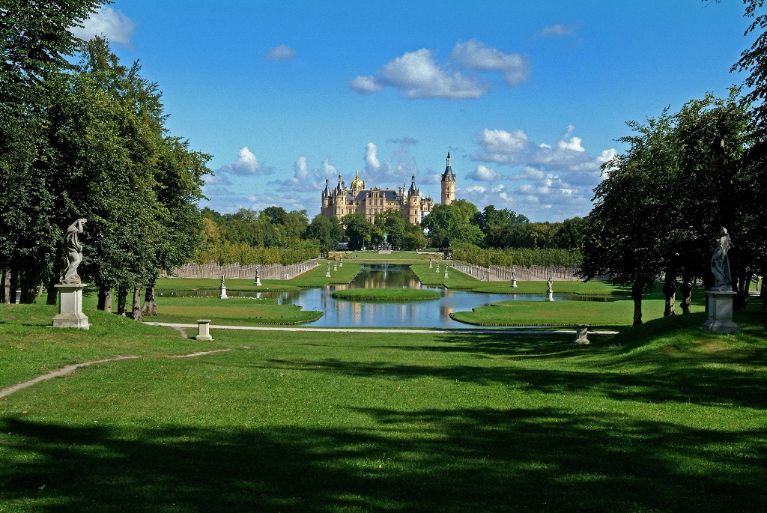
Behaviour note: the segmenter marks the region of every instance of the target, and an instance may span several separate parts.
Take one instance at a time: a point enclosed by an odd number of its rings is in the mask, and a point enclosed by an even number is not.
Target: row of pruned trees
[[[727,99],[710,96],[688,102],[676,114],[666,111],[644,123],[630,122],[633,134],[622,139],[628,150],[603,165],[604,179],[595,190],[595,206],[587,218],[582,267],[584,277],[611,274],[616,282],[631,285],[635,303],[634,324],[642,323],[641,296],[659,279],[663,280],[667,315],[673,314],[677,286],[681,288],[681,307],[685,313],[689,310],[694,280],[701,279],[707,288],[711,285],[710,259],[721,226],[729,230],[734,246],[730,253],[734,290],[738,292],[736,306],[744,306],[752,276],[767,272],[767,210],[764,206],[766,188],[764,163],[754,152],[758,135],[753,129],[754,120],[748,106],[734,89]]]
[[[133,292],[133,318],[142,316],[140,294],[146,284],[145,314],[155,310],[152,288],[157,275],[190,260],[199,241],[201,218],[197,205],[209,156],[189,149],[186,141],[167,133],[161,95],[156,85],[141,76],[139,65],[123,66],[102,38],[83,43],[73,37],[68,29],[98,8],[101,2],[82,0],[42,2],[17,2],[3,13],[0,37],[4,62],[0,79],[0,180],[4,188],[0,200],[0,264],[3,274],[5,301],[9,300],[8,288],[21,288],[23,302],[34,302],[41,283],[48,287],[48,303],[55,303],[55,288],[64,263],[61,248],[64,229],[76,218],[88,218],[84,236],[86,251],[78,274],[99,288],[99,309],[111,309],[113,288],[117,290],[118,312],[125,312],[128,293]]]

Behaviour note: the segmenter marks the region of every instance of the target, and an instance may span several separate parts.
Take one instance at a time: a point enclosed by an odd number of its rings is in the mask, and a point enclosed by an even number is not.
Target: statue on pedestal
[[[714,283],[710,290],[724,291],[728,291],[732,290],[732,280],[728,255],[728,251],[732,246],[730,237],[726,228],[722,227],[720,233],[717,243],[711,258],[711,271],[714,277]]]
[[[67,265],[60,283],[67,284],[81,284],[81,279],[77,273],[77,269],[83,258],[83,247],[78,238],[78,234],[83,233],[84,225],[88,220],[81,218],[73,223],[67,228],[65,238],[65,249],[67,261]]]

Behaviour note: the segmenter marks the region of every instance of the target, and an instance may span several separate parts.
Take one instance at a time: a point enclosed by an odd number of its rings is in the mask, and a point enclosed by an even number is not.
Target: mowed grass
[[[451,318],[460,322],[483,326],[573,326],[586,323],[591,326],[626,326],[632,324],[634,303],[630,300],[606,301],[574,301],[503,301],[489,305],[477,307],[469,311],[451,313]],[[647,299],[642,302],[643,321],[648,321],[663,317],[664,301],[659,299]],[[704,304],[694,303],[691,312],[699,312],[705,309]],[[679,315],[681,310],[677,308]]]
[[[223,325],[227,324],[246,325],[271,324],[275,325],[286,324],[297,324],[314,321],[323,316],[322,312],[309,310],[305,311],[298,306],[290,304],[276,304],[272,301],[249,298],[231,298],[224,300],[214,297],[174,298],[165,297],[158,301],[158,315],[153,317],[146,317],[146,321],[153,322],[194,323],[198,319],[210,319],[215,324]]]
[[[137,354],[140,358],[81,369],[68,377],[41,383],[0,401],[0,512],[182,512],[281,511],[285,512],[416,511],[583,511],[682,512],[763,511],[767,496],[764,480],[767,475],[767,345],[759,317],[738,315],[741,332],[728,336],[703,333],[701,314],[655,321],[611,339],[594,337],[589,348],[574,347],[571,337],[444,334],[438,335],[214,332],[214,343],[187,341],[171,330],[143,326],[95,311],[90,333],[45,328],[50,307],[0,306],[0,382],[9,383],[43,369],[108,354]],[[167,355],[225,348],[229,351],[190,358],[171,358]]]
[[[439,273],[436,269],[437,264],[436,260],[433,264],[433,268],[429,268],[429,264],[421,264],[411,265],[410,268],[416,275],[421,283],[428,286],[440,286],[452,289],[470,290],[482,284],[482,282],[471,276],[451,268],[448,269],[448,278],[444,279],[444,262],[439,262]]]
[[[382,288],[372,289],[357,288],[353,289],[346,289],[333,292],[332,296],[337,299],[353,301],[378,302],[400,302],[417,301],[434,300],[440,298],[440,293],[434,290],[402,288]]]

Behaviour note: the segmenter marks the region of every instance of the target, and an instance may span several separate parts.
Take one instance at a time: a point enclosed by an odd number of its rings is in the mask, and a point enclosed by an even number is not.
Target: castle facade
[[[370,223],[375,222],[376,216],[390,210],[396,210],[408,221],[413,224],[419,224],[432,210],[435,204],[430,197],[422,197],[413,175],[410,188],[400,187],[395,189],[366,188],[365,183],[357,174],[347,189],[343,178],[339,174],[337,187],[330,189],[327,179],[322,195],[321,215],[340,219],[346,215],[356,213],[363,214]],[[455,199],[455,176],[452,171],[450,154],[448,153],[445,170],[441,179],[441,204],[451,204]]]

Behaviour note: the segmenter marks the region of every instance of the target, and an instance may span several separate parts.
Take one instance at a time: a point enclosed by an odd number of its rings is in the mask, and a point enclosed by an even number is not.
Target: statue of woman
[[[732,247],[731,240],[726,228],[722,227],[719,238],[711,259],[711,271],[714,277],[714,284],[711,290],[732,290],[732,281],[728,256],[728,250]]]
[[[77,273],[77,269],[82,260],[82,253],[83,247],[78,238],[78,234],[83,233],[83,225],[88,221],[82,218],[77,220],[68,227],[66,231],[65,242],[65,249],[67,261],[67,266],[62,281],[63,284],[81,284],[81,279]]]
[[[547,280],[547,292],[548,294],[552,294],[553,292],[553,280],[551,276],[549,276]]]

